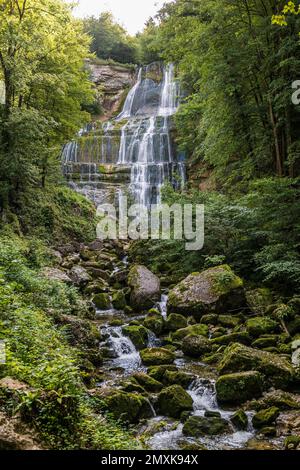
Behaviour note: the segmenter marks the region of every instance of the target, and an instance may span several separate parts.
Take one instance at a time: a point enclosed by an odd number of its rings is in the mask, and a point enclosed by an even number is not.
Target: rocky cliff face
[[[125,66],[115,65],[107,65],[98,63],[91,60],[87,60],[87,67],[90,73],[91,79],[95,85],[98,91],[99,101],[104,112],[103,121],[114,115],[121,108],[124,101],[129,90],[134,84],[136,74],[134,69]]]

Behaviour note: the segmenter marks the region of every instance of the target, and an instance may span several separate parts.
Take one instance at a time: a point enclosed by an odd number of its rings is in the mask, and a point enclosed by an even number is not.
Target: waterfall
[[[113,367],[120,367],[124,369],[126,373],[130,373],[137,370],[141,367],[141,359],[139,353],[130,339],[123,334],[121,327],[105,327],[103,333],[109,337],[108,342],[109,348],[113,351],[115,358],[112,362]]]
[[[122,111],[117,118],[117,120],[120,120],[125,119],[131,117],[132,109],[136,94],[137,91],[140,86],[142,79],[142,68],[140,68],[139,71],[138,75],[138,79],[136,83],[133,88],[129,92],[125,101],[124,106]]]
[[[159,111],[159,115],[164,116],[169,116],[175,114],[176,110],[178,106],[178,99],[179,91],[177,83],[174,79],[174,64],[170,64],[166,66],[164,71],[163,90],[162,88],[160,107]]]

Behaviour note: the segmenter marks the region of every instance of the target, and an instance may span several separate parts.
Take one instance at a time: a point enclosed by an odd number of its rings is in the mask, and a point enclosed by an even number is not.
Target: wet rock
[[[226,335],[218,336],[217,338],[213,338],[211,341],[212,344],[223,345],[228,345],[232,343],[239,343],[247,345],[249,345],[251,341],[249,336],[247,333],[243,332],[238,332],[234,333],[231,333]]]
[[[107,408],[117,420],[121,420],[125,422],[136,423],[140,420],[149,418],[153,416],[153,412],[149,402],[144,396],[133,393],[127,393],[122,391],[118,391],[105,398],[105,404]]]
[[[218,401],[224,403],[243,403],[252,398],[261,396],[263,389],[263,382],[261,374],[255,371],[248,371],[250,372],[245,372],[229,374],[219,377],[216,383],[216,387],[217,397]]]
[[[93,302],[98,310],[104,310],[102,311],[109,310],[111,307],[111,302],[110,297],[109,295],[105,293],[100,293],[102,294],[96,294],[93,298]]]
[[[209,418],[213,418],[211,417],[217,418],[221,418],[221,413],[217,411],[206,410],[204,414],[204,417]]]
[[[207,337],[208,335],[208,330],[209,332],[207,325],[201,324],[197,324],[195,325],[191,325],[185,328],[176,331],[171,334],[172,340],[177,341],[183,340],[186,336],[191,335],[199,335]]]
[[[227,421],[222,418],[218,417],[213,417],[209,418],[198,416],[191,416],[184,425],[183,430],[183,434],[191,437],[198,438],[202,436],[213,436],[223,434],[229,431]]]
[[[289,362],[278,355],[255,349],[236,343],[228,346],[218,367],[220,374],[224,374],[238,372],[256,370],[265,375],[268,379],[269,383],[278,388],[287,388],[293,379],[293,368]]]
[[[64,282],[68,284],[72,284],[72,281],[70,277],[63,271],[59,269],[55,268],[47,267],[48,268],[44,268],[41,272],[47,279],[54,281]]]
[[[161,348],[148,348],[150,349],[145,349],[140,352],[143,363],[147,366],[156,365],[161,365],[173,363],[174,359],[175,361],[175,356],[173,352],[168,350],[169,349]]]
[[[159,382],[150,376],[146,374],[142,373],[135,373],[133,376],[136,382],[146,390],[150,392],[159,392],[163,389],[163,384]]]
[[[300,444],[300,435],[292,435],[285,438],[284,444],[285,450],[295,450],[299,448]]]
[[[198,358],[202,356],[202,355],[211,351],[211,346],[212,348],[210,341],[203,336],[197,335],[189,335],[184,338],[182,345],[182,351],[183,351],[185,355],[192,357]]]
[[[140,265],[134,265],[130,270],[128,277],[128,285],[132,288],[131,297],[131,303],[132,307],[141,310],[149,309],[155,302],[160,300],[160,282],[159,278],[150,271],[144,266]]]
[[[162,379],[164,384],[171,385],[180,385],[184,388],[187,389],[196,377],[192,375],[185,373],[181,371],[176,371],[166,370],[164,374]]]
[[[125,295],[123,291],[119,291],[115,293],[114,293],[112,297],[112,301],[113,307],[117,310],[124,310],[127,304]]]
[[[86,270],[86,269],[80,266],[73,266],[73,267],[70,271],[69,275],[73,283],[74,284],[79,287],[83,287],[87,285],[92,279]]]
[[[248,418],[246,414],[243,410],[238,410],[238,411],[234,413],[234,414],[230,419],[231,423],[239,430],[247,430],[248,426]]]
[[[277,331],[278,331],[278,323],[272,319],[268,317],[257,317],[249,319],[248,319],[246,323],[246,329],[249,334],[253,337],[258,337],[264,334],[273,333]]]
[[[149,312],[145,319],[144,320],[144,326],[155,334],[159,336],[162,332],[164,327],[164,320],[162,316],[158,311],[153,311],[155,312]]]
[[[155,379],[160,382],[165,382],[165,379],[164,379],[166,372],[178,372],[178,368],[174,365],[170,364],[166,365],[154,366],[148,368],[148,374]]]
[[[252,423],[254,427],[258,429],[270,425],[274,423],[278,417],[280,413],[280,410],[276,407],[273,407],[260,411],[253,416]]]
[[[262,440],[254,438],[248,441],[246,449],[249,450],[259,451],[263,451],[278,450],[278,447],[272,443],[266,440]]]
[[[146,347],[148,343],[148,332],[146,328],[142,326],[138,326],[132,325],[134,326],[127,326],[123,327],[123,331],[122,329],[124,335],[130,338],[135,347],[139,350],[146,348]]]
[[[276,427],[274,426],[266,426],[261,429],[260,428],[259,434],[265,437],[274,437],[272,438],[276,437]]]
[[[165,323],[165,329],[168,331],[176,331],[180,329],[183,329],[187,327],[187,321],[186,317],[183,316],[178,314],[170,314],[167,319]]]
[[[169,309],[175,312],[187,315],[192,314],[200,319],[205,313],[222,313],[232,309],[237,309],[245,306],[245,298],[242,280],[237,276],[233,272],[229,266],[225,265],[223,266],[215,267],[207,270],[201,273],[193,273],[185,279],[170,291],[168,303]]]
[[[162,415],[169,416],[175,418],[179,418],[182,412],[187,411],[192,411],[193,407],[193,401],[191,397],[181,386],[177,385],[173,385],[164,389],[160,393],[158,397],[158,403],[157,403],[159,411]]]

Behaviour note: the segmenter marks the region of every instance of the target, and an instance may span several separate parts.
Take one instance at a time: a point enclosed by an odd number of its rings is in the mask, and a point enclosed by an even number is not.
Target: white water
[[[134,100],[138,89],[139,89],[142,79],[142,68],[140,68],[138,74],[138,78],[136,83],[133,88],[129,92],[125,101],[124,106],[122,111],[117,118],[117,120],[120,120],[125,119],[131,117]]]
[[[139,353],[132,342],[128,337],[124,336],[121,327],[106,327],[103,331],[110,336],[107,342],[108,345],[113,352],[116,357],[111,362],[111,366],[123,368],[125,373],[129,374],[141,368],[141,359]]]

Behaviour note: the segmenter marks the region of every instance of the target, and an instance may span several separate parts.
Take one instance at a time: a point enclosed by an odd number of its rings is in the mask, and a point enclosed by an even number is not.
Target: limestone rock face
[[[200,318],[205,314],[213,312],[220,313],[225,313],[233,309],[242,308],[245,304],[245,296],[243,286],[243,281],[237,276],[233,272],[229,266],[224,265],[209,269],[200,273],[193,273],[181,282],[170,292],[168,306],[171,311],[188,315],[193,315]]]
[[[160,299],[160,279],[144,266],[140,265],[134,265],[131,269],[129,273],[128,280],[128,285],[132,288],[131,295],[131,303],[132,307],[138,310],[142,310],[147,309],[152,307],[154,303]]]

